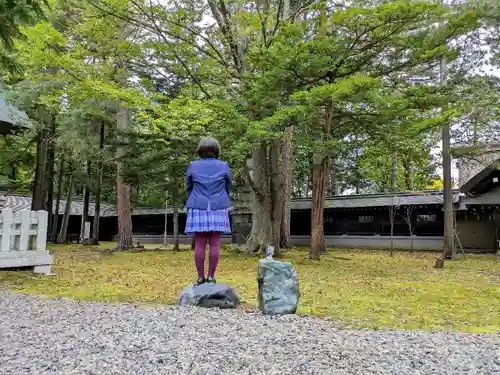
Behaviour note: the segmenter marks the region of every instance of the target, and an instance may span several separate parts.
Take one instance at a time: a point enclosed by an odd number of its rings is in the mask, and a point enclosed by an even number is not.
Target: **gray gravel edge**
[[[18,375],[71,374],[176,374],[180,375],[265,374],[357,374],[477,374],[500,375],[500,335],[482,335],[458,333],[430,333],[414,331],[380,331],[335,328],[329,321],[299,316],[268,317],[239,310],[225,310],[167,306],[140,306],[128,304],[107,304],[19,295],[0,290],[0,374]]]

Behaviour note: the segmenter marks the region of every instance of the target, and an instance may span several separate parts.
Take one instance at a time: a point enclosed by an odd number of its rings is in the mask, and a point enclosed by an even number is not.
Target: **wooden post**
[[[11,235],[13,219],[13,213],[11,209],[4,209],[1,214],[3,221],[2,228],[2,232],[0,247],[0,252],[6,252],[10,251],[10,247]]]
[[[42,251],[46,250],[46,246],[48,226],[48,212],[46,211],[38,211],[37,214],[37,219],[38,223],[37,227],[36,250],[37,251]]]
[[[26,210],[22,211],[21,212],[21,223],[20,232],[19,251],[27,251],[28,249],[29,238],[30,224],[30,211]]]

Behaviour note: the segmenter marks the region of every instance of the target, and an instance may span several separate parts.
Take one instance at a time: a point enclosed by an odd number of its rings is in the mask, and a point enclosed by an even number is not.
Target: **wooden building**
[[[457,210],[457,230],[461,244],[464,248],[480,251],[496,250],[500,249],[500,182],[500,145],[486,145],[479,154],[476,149],[471,156],[462,156],[458,163],[460,191],[463,195],[460,200],[460,204]]]
[[[422,193],[378,194],[329,197],[325,200],[325,233],[328,246],[385,248],[390,246],[391,241],[396,248],[437,249],[442,246],[443,232],[442,194],[438,192],[420,192]],[[141,207],[133,209],[133,224],[135,240],[144,243],[162,243],[164,239],[165,217],[165,208],[155,208]],[[291,226],[292,243],[303,246],[308,246],[311,227],[311,203],[309,199],[292,199]],[[252,215],[247,206],[237,203],[231,215],[233,236],[226,236],[223,241],[243,243],[251,228]],[[116,233],[117,227],[115,206],[105,203],[101,210],[101,227],[100,240],[111,240]],[[29,209],[32,198],[5,194],[0,196],[4,206],[16,210]],[[73,238],[80,232],[82,200],[74,199],[72,204],[69,231]],[[173,217],[172,208],[167,209],[167,231],[170,243],[173,232]],[[180,234],[184,232],[186,212],[181,211],[179,219]],[[59,210],[61,216],[64,211],[66,202],[62,201]],[[181,242],[189,243],[191,238],[181,235]],[[94,205],[90,204],[90,222],[94,214]],[[458,205],[458,191],[454,197]],[[391,234],[391,216],[392,220],[392,237]]]

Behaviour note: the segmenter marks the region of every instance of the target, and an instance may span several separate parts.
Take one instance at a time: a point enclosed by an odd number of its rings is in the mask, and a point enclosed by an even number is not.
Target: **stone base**
[[[37,266],[34,266],[33,271],[34,273],[43,274],[49,276],[54,276],[55,274],[51,272],[51,265],[41,265]]]
[[[51,266],[53,262],[53,256],[47,251],[11,251],[7,252],[0,252],[0,269],[10,268],[29,267],[34,267],[34,272],[37,273],[50,274],[51,270]]]
[[[212,284],[206,283],[198,286],[189,286],[184,289],[180,295],[178,301],[178,305],[183,305],[196,306],[210,308],[237,308],[240,303],[240,299],[235,290],[226,284]]]

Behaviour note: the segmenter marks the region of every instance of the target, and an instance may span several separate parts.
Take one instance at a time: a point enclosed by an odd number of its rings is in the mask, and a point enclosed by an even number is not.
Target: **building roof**
[[[474,205],[481,205],[500,206],[500,186],[497,186],[492,189],[481,195],[477,196],[470,196],[464,197],[462,201],[463,205],[467,206]]]
[[[0,209],[10,209],[14,211],[27,210],[31,210],[32,197],[13,194],[3,193],[0,192]],[[111,203],[101,202],[100,217],[112,217],[116,216],[116,206]],[[83,209],[83,199],[80,197],[73,197],[71,204],[71,215],[79,216],[82,215]],[[146,207],[144,208],[139,208],[133,209],[133,215],[165,214],[165,208],[150,208]],[[66,200],[61,198],[59,208],[59,214],[63,215],[66,208]],[[92,200],[89,204],[89,216],[94,216],[95,210],[95,205]],[[53,209],[55,210],[56,206],[56,202],[54,200]],[[168,211],[172,212],[171,207]]]
[[[460,191],[464,193],[473,194],[483,194],[498,186],[498,183],[500,175],[499,162],[500,164],[500,158],[494,160],[491,164],[487,165],[465,183],[461,186]]]
[[[462,193],[471,194],[483,194],[496,186],[492,183],[492,179],[498,172],[500,161],[500,145],[496,144],[485,144],[480,146],[457,149],[457,155],[458,159],[457,163],[459,174],[459,188]]]
[[[364,194],[360,195],[337,196],[327,197],[325,201],[325,208],[352,208],[381,207],[411,205],[439,205],[443,204],[443,196],[441,192],[437,191],[421,191],[423,192],[405,193]],[[311,207],[311,199],[294,199],[292,202],[292,209],[307,209]],[[454,190],[454,203],[459,202],[459,192]]]
[[[19,110],[13,106],[7,103],[2,96],[0,91],[0,134],[8,133],[13,126],[29,127],[30,120],[25,112]]]
[[[27,196],[7,194],[0,193],[0,209],[8,208],[14,211],[27,210],[31,209],[32,198]],[[116,216],[116,210],[114,205],[112,204],[101,202],[101,217]],[[72,200],[71,207],[71,215],[81,215],[83,211],[83,202],[81,198],[75,198]],[[59,209],[59,214],[64,214],[66,206],[66,200],[61,199]],[[89,206],[89,215],[94,217],[95,206],[92,201]],[[55,210],[56,203],[54,200],[53,209]]]
[[[443,201],[443,196],[441,192],[431,191],[422,191],[424,192],[406,193],[378,194],[371,194],[327,197],[325,201],[325,208],[339,209],[343,209],[375,207],[382,207],[410,205],[417,205],[421,206],[430,205],[442,205]],[[5,194],[0,193],[0,208],[2,208],[2,200],[4,205],[3,208],[9,208],[15,211],[31,209],[31,197]],[[165,207],[137,207],[132,209],[132,215],[165,215]],[[101,217],[112,217],[116,216],[116,208],[114,204],[101,202]],[[311,209],[311,198],[302,198],[300,199],[292,199],[292,209]],[[81,198],[73,198],[71,206],[71,215],[81,216],[83,209],[83,202]],[[241,213],[249,212],[250,208],[235,201],[234,209]],[[66,203],[65,199],[60,200],[59,214],[64,214]],[[89,208],[89,216],[94,216],[95,207],[92,201]],[[459,191],[454,191],[454,203],[459,203]],[[173,213],[172,206],[167,206],[167,213]],[[179,212],[186,212],[183,207]]]

